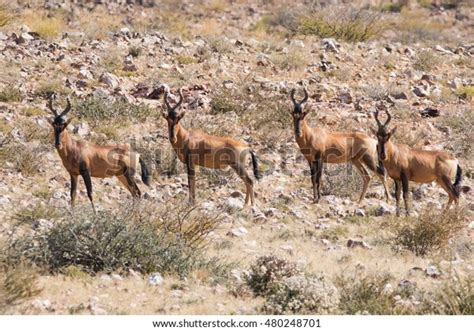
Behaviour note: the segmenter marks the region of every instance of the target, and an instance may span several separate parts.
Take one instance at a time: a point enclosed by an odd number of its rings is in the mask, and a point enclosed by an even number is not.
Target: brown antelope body
[[[378,144],[377,148],[379,159],[383,164],[388,174],[395,182],[396,204],[397,216],[401,215],[399,206],[401,191],[403,188],[403,197],[405,205],[406,215],[409,216],[409,181],[420,183],[430,183],[435,181],[448,193],[449,199],[446,208],[448,210],[453,201],[458,204],[461,191],[466,193],[471,189],[466,186],[461,186],[462,170],[456,158],[443,151],[431,151],[411,148],[403,144],[394,144],[390,139],[396,130],[396,127],[389,131],[387,127],[390,122],[391,116],[386,108],[387,120],[383,125],[378,118],[378,108],[375,113],[375,119],[379,129],[373,132],[377,136]],[[454,178],[454,183],[450,183],[452,178]]]
[[[246,191],[245,204],[251,203],[253,206],[255,202],[254,191],[254,181],[247,171],[246,166],[250,157],[252,161],[254,175],[258,180],[260,177],[257,161],[255,154],[246,144],[230,138],[214,136],[209,135],[199,130],[187,130],[180,124],[180,120],[184,117],[185,111],[177,112],[183,100],[182,90],[179,90],[180,99],[174,107],[171,107],[168,101],[169,88],[163,84],[162,89],[164,93],[164,101],[166,108],[163,112],[163,116],[166,120],[168,124],[169,138],[170,142],[180,161],[186,165],[187,169],[189,189],[189,199],[190,203],[195,203],[195,166],[199,166],[214,169],[225,169],[230,167],[235,170],[246,186]]]
[[[310,128],[306,123],[305,118],[310,111],[303,111],[303,105],[308,99],[307,89],[303,89],[305,96],[301,102],[297,102],[294,97],[295,89],[293,89],[290,94],[294,107],[292,112],[296,141],[302,153],[309,163],[313,188],[313,194],[314,202],[318,202],[320,198],[320,187],[323,167],[323,163],[344,163],[351,162],[358,170],[361,174],[363,181],[363,188],[359,199],[359,203],[364,199],[371,178],[366,167],[371,171],[377,174],[383,184],[387,201],[390,199],[386,183],[384,170],[382,165],[378,162],[376,148],[377,144],[376,140],[361,132],[330,132],[322,128]]]
[[[65,110],[59,114],[53,107],[54,94],[49,99],[48,107],[52,112],[55,118],[49,122],[54,127],[55,143],[55,147],[61,159],[64,166],[70,175],[71,183],[71,207],[74,207],[78,178],[79,174],[83,179],[86,186],[88,197],[95,212],[92,194],[92,186],[91,177],[96,177],[100,178],[116,176],[123,185],[129,190],[133,197],[139,198],[141,194],[139,189],[135,181],[134,176],[139,162],[141,167],[142,180],[146,185],[150,185],[150,172],[146,165],[140,157],[138,153],[131,151],[127,145],[108,145],[104,146],[98,145],[82,140],[75,139],[70,135],[66,129],[71,120],[64,118],[71,109],[71,105],[69,99],[67,101],[67,106]]]

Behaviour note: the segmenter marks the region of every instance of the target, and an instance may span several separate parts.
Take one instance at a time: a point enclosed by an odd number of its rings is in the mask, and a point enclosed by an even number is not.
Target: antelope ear
[[[372,127],[369,127],[371,132],[376,136],[377,136],[377,130]]]
[[[168,115],[168,114],[167,110],[163,109],[161,113],[164,118],[167,119]]]
[[[182,110],[177,117],[177,121],[180,121],[184,116],[186,112],[186,110]]]
[[[54,119],[48,117],[47,120],[50,125],[54,126]]]
[[[64,128],[65,128],[69,125],[72,120],[72,118],[68,118],[70,119],[67,119],[66,124],[65,122]]]
[[[390,131],[389,136],[390,137],[396,132],[397,128],[398,127],[395,127]]]

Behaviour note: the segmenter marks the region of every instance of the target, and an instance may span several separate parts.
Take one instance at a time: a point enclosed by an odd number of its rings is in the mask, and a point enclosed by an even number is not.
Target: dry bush
[[[38,275],[33,267],[26,263],[23,262],[14,266],[2,263],[0,266],[0,313],[8,313],[10,308],[34,297],[40,294],[41,290],[38,286],[37,281]]]
[[[53,207],[40,203],[36,203],[36,204],[26,207],[19,209],[15,214],[14,218],[16,221],[18,226],[26,224],[31,225],[38,219],[44,219],[49,220],[58,217],[58,212],[55,207]]]
[[[300,274],[301,272],[294,263],[285,260],[272,255],[265,256],[262,256],[257,259],[254,264],[251,265],[249,273],[245,280],[247,285],[251,288],[255,295],[266,295],[273,292],[278,282],[285,278],[291,277]]]
[[[18,88],[11,86],[5,86],[0,92],[0,102],[20,102],[23,100],[23,96],[21,92]]]
[[[413,44],[421,41],[425,42],[433,42],[447,39],[447,37],[444,33],[444,30],[451,27],[445,23],[438,22],[431,20],[426,11],[418,10],[414,10],[407,8],[402,8],[402,9],[397,21],[394,25],[394,29],[397,33],[395,35],[395,40],[407,44]],[[452,42],[452,38],[448,39]]]
[[[279,315],[286,314],[326,314],[334,312],[337,308],[339,303],[339,293],[336,287],[327,279],[323,276],[318,277],[314,276],[304,276],[300,275],[282,279],[282,280],[276,283],[274,290],[267,296],[267,299],[261,310],[266,314],[275,314]]]
[[[321,193],[324,195],[334,195],[339,197],[358,198],[362,190],[363,184],[362,177],[357,169],[349,163],[346,164],[334,165],[325,164],[324,168],[324,177],[322,181],[322,186]]]
[[[393,296],[397,294],[389,294],[384,291],[385,285],[389,283],[392,278],[389,274],[376,274],[362,275],[356,274],[349,276],[342,274],[337,277],[335,283],[339,290],[340,294],[339,311],[343,314],[351,314],[390,315],[394,314],[409,313],[403,307],[395,305]],[[408,293],[398,293],[403,297],[407,297]]]
[[[448,129],[449,139],[445,139],[445,146],[446,150],[451,151],[456,157],[460,157],[472,160],[474,141],[474,131],[472,125],[474,122],[474,110],[470,107],[458,110],[454,113],[450,113],[440,117],[437,122]]]
[[[455,94],[460,98],[468,100],[472,100],[474,97],[474,86],[461,86],[456,89]]]
[[[71,89],[65,86],[65,83],[59,78],[54,78],[46,80],[40,82],[34,93],[35,97],[39,98],[44,99],[48,98],[52,93],[56,93],[60,97],[65,97],[71,93]]]
[[[417,53],[417,54],[415,58],[415,61],[413,65],[414,68],[421,71],[429,72],[437,67],[440,63],[440,58],[436,55],[434,51],[430,49],[424,49]]]
[[[60,15],[52,16],[48,16],[48,14],[40,12],[35,12],[33,13],[29,13],[23,16],[23,21],[32,31],[36,33],[41,37],[45,39],[51,39],[58,36],[62,32],[64,31],[65,23],[64,17]]]
[[[99,127],[105,125],[105,123],[116,123],[123,126],[126,121],[136,122],[143,121],[154,113],[149,106],[142,103],[138,104],[139,105],[129,103],[125,99],[100,97],[90,96],[84,99],[79,99],[73,100],[73,111],[75,115],[82,119],[86,119],[93,127]]]
[[[217,219],[200,213],[195,213],[195,209],[174,209],[170,207],[164,210],[159,210],[152,205],[143,203],[139,205],[128,205],[116,211],[103,211],[93,214],[87,209],[76,209],[73,215],[65,214],[46,229],[11,236],[6,252],[9,264],[14,265],[24,258],[49,271],[59,272],[70,266],[76,266],[89,273],[94,274],[98,272],[125,271],[130,268],[145,273],[156,271],[184,275],[197,268],[205,267],[209,270],[222,270],[222,263],[218,264],[204,257],[204,249],[207,245],[208,234],[218,226]]]
[[[474,315],[474,277],[473,274],[463,277],[456,276],[451,278],[435,292],[433,298],[430,300],[425,300],[422,314],[423,313],[427,314],[435,312],[435,313],[443,315]]]
[[[467,221],[467,216],[464,210],[450,210],[444,213],[429,211],[423,212],[419,217],[407,217],[393,224],[394,231],[393,240],[393,247],[398,250],[402,249],[411,251],[416,255],[423,256],[429,253],[435,252],[446,248],[451,240],[463,229]]]
[[[8,6],[8,5],[2,2],[1,4],[0,2],[0,27],[2,27],[7,25],[12,22],[13,18],[13,16],[11,12],[11,10]]]
[[[242,103],[238,100],[238,96],[233,94],[230,90],[223,88],[215,89],[211,97],[212,97],[210,105],[212,113],[215,114],[230,112],[234,112],[237,114],[241,114],[245,109]]]
[[[303,67],[307,64],[307,59],[305,55],[299,50],[292,49],[287,53],[277,53],[271,56],[271,60],[280,70],[284,70],[288,71],[301,69]]]
[[[315,35],[321,38],[325,38],[332,37],[341,40],[352,42],[359,42],[380,37],[380,36],[387,26],[382,22],[380,13],[364,10],[348,9],[344,8],[315,12],[302,18],[298,29],[301,34],[308,35]]]
[[[30,144],[24,144],[10,141],[0,144],[0,159],[3,167],[5,167],[7,162],[12,164],[12,168],[26,176],[30,176],[38,174],[43,163],[43,158],[45,154],[45,150],[44,146],[33,146]]]

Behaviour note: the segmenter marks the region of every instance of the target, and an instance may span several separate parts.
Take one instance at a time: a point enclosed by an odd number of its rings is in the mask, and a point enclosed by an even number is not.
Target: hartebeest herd
[[[400,195],[402,189],[406,213],[409,214],[409,181],[428,183],[435,181],[447,192],[449,199],[445,209],[449,209],[453,201],[458,206],[461,191],[467,193],[470,188],[461,184],[462,171],[457,159],[442,151],[433,151],[414,149],[406,145],[393,144],[391,138],[397,128],[387,129],[392,117],[387,108],[379,105],[374,114],[377,130],[372,129],[375,139],[362,132],[331,132],[323,128],[310,128],[305,120],[311,110],[304,110],[304,104],[310,99],[307,90],[303,89],[304,97],[299,103],[295,98],[296,89],[290,91],[293,108],[290,112],[293,118],[295,139],[310,168],[314,202],[317,203],[321,197],[320,188],[324,163],[350,163],[357,168],[363,178],[363,186],[359,199],[359,203],[364,199],[371,178],[369,171],[377,175],[383,184],[386,200],[391,200],[386,181],[386,174],[394,180],[397,216],[400,215]],[[256,154],[248,145],[228,137],[212,136],[198,130],[187,130],[180,123],[186,112],[181,106],[183,102],[182,90],[178,89],[179,101],[172,107],[169,102],[170,88],[163,83],[159,90],[164,100],[162,114],[167,123],[169,140],[179,160],[186,165],[189,189],[189,201],[192,205],[195,201],[195,167],[199,166],[214,169],[232,168],[244,182],[246,187],[245,205],[255,205],[254,180],[247,169],[250,160],[255,179],[261,179]],[[65,168],[69,172],[71,181],[71,205],[73,209],[76,196],[77,183],[79,175],[83,178],[92,207],[95,211],[93,200],[91,176],[100,178],[116,176],[135,198],[140,198],[141,193],[133,177],[140,164],[142,182],[149,186],[151,177],[150,170],[138,153],[130,149],[128,145],[111,145],[103,146],[72,138],[66,129],[71,120],[65,117],[71,110],[71,104],[68,97],[66,107],[59,115],[53,104],[55,97],[54,93],[48,100],[48,107],[55,117],[50,122],[54,130],[54,143]],[[387,116],[386,122],[382,124],[379,119],[379,108],[383,108]]]

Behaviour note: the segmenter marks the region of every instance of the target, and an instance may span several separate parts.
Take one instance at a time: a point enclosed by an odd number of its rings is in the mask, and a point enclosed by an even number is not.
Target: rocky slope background
[[[473,193],[463,196],[458,211],[441,212],[448,195],[437,185],[411,185],[413,212],[407,219],[394,217],[394,202],[384,203],[382,185],[375,177],[361,206],[356,203],[362,182],[355,169],[345,165],[326,165],[323,176],[324,196],[318,205],[312,203],[308,167],[296,145],[292,129],[290,88],[306,86],[309,92],[310,124],[334,130],[358,130],[371,134],[374,106],[381,101],[388,103],[398,129],[394,140],[417,148],[442,149],[458,157],[464,170],[464,185],[473,186],[474,9],[470,1],[239,1],[211,0],[179,1],[53,1],[37,2],[19,1],[0,5],[0,219],[0,312],[5,313],[60,314],[254,314],[258,313],[419,314],[474,314]],[[145,199],[135,204],[116,178],[92,179],[97,213],[93,216],[83,182],[79,181],[78,204],[73,214],[69,208],[69,177],[54,149],[45,98],[54,91],[63,105],[67,96],[71,96],[73,121],[68,130],[76,137],[102,144],[127,143],[140,152],[154,170],[151,188],[139,184]],[[188,206],[186,173],[171,149],[156,87],[168,83],[174,95],[183,86],[187,113],[182,125],[216,135],[229,136],[249,143],[258,153],[264,178],[256,184],[257,207],[242,209],[245,186],[233,172],[199,169],[197,176],[197,206]]]

